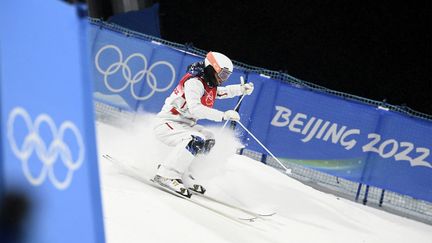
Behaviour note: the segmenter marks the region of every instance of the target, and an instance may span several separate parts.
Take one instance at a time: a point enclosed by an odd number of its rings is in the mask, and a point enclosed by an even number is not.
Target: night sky
[[[272,70],[281,70],[295,77],[332,89],[379,101],[386,99],[388,103],[395,105],[405,105],[422,113],[432,114],[432,45],[431,34],[432,12],[431,1],[412,1],[408,2],[390,1],[332,1],[328,0],[316,1],[303,0],[289,1],[195,1],[187,0],[177,1],[161,0],[160,5],[160,15],[162,38],[179,43],[192,43],[197,48],[222,52],[233,59],[250,65],[262,67]]]

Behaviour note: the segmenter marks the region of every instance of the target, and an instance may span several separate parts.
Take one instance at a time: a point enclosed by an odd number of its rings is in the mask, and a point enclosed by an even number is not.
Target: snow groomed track
[[[171,149],[155,140],[151,131],[151,115],[121,128],[97,122],[98,147],[104,215],[107,241],[112,243],[119,242],[256,242],[364,242],[372,243],[395,242],[429,242],[432,237],[432,226],[394,215],[315,190],[261,163],[234,153],[240,145],[230,131],[221,132],[216,128],[217,142],[213,152],[205,159],[196,159],[191,168],[195,176],[207,189],[206,195],[224,203],[262,214],[277,213],[269,217],[253,217],[249,214],[197,196],[191,197],[195,202],[174,196],[140,180],[144,178],[152,178],[156,170],[156,166]],[[125,163],[128,168],[134,168],[133,173],[138,179],[125,172],[123,168],[102,156],[108,154]]]

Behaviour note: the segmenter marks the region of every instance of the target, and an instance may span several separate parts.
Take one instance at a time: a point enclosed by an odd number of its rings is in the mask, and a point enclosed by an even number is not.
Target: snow
[[[208,195],[226,202],[261,213],[277,212],[276,215],[253,222],[234,220],[221,215],[124,175],[114,163],[105,159],[101,155],[108,154],[135,168],[137,173],[148,179],[153,178],[157,166],[171,149],[157,141],[152,132],[152,115],[144,115],[132,123],[127,123],[121,128],[98,122],[96,123],[104,219],[107,243],[126,242],[185,242],[189,243],[202,242],[294,242],[298,243],[307,242],[333,243],[342,242],[390,243],[401,242],[432,242],[432,226],[398,216],[318,191],[295,180],[274,169],[252,159],[235,154],[236,149],[241,146],[232,132],[227,129],[213,128],[216,135],[216,145],[213,150],[207,157],[197,158],[191,166],[191,170],[198,181],[206,186]]]

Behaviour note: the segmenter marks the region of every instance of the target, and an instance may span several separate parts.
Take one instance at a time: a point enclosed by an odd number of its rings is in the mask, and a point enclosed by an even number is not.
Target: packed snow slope
[[[318,191],[295,180],[270,167],[249,158],[235,154],[236,149],[241,145],[231,131],[214,128],[216,136],[216,144],[212,152],[205,158],[197,158],[190,167],[194,175],[207,189],[208,195],[226,202],[261,213],[276,212],[276,215],[251,222],[247,221],[233,220],[213,211],[172,195],[133,178],[124,173],[118,165],[102,157],[106,153],[132,167],[136,173],[146,180],[154,176],[157,166],[169,152],[170,148],[156,140],[152,132],[153,122],[153,115],[144,115],[130,123],[125,123],[120,127],[97,122],[97,136],[105,229],[108,243],[161,242],[210,243],[237,242],[293,242],[297,243],[308,242],[332,243],[361,242],[365,243],[432,242],[432,226],[397,216],[325,193]]]

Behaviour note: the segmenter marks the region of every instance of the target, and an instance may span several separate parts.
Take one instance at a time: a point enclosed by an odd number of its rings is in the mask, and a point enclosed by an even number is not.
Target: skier
[[[187,71],[169,97],[166,98],[165,103],[158,115],[158,122],[154,128],[154,132],[157,138],[168,146],[174,147],[163,162],[159,165],[154,181],[186,197],[190,197],[191,193],[188,189],[202,193],[206,190],[200,185],[193,184],[187,187],[182,182],[194,178],[190,175],[186,175],[189,166],[195,157],[201,154],[207,154],[215,144],[215,141],[213,133],[201,125],[197,125],[197,120],[202,119],[207,119],[219,122],[228,120],[239,121],[241,116],[234,110],[228,110],[224,112],[212,108],[216,99],[230,98],[242,95],[250,95],[254,88],[253,83],[223,86],[220,85],[227,80],[233,71],[233,65],[230,59],[226,56],[217,52],[209,52],[203,61],[196,62],[188,66]]]

